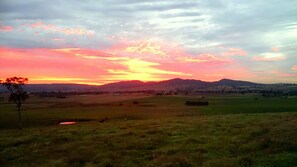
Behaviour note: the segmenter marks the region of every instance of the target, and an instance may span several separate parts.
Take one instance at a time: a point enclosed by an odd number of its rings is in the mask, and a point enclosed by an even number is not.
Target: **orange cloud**
[[[296,71],[297,71],[297,65],[294,65],[291,69],[291,70]]]
[[[171,78],[170,75],[179,76],[187,76],[190,74],[185,74],[180,72],[170,71],[159,69],[160,64],[155,62],[151,62],[139,59],[131,58],[133,59],[128,59],[119,63],[127,67],[127,70],[119,70],[109,69],[108,72],[113,75],[111,77],[112,79],[121,80],[136,80],[134,79],[145,81],[163,80],[165,76],[166,79]]]
[[[141,42],[141,43],[135,46],[131,46],[124,49],[126,50],[123,51],[134,53],[138,53],[140,54],[145,53],[149,53],[157,55],[164,56],[166,53],[160,49],[161,47],[161,46],[157,44],[153,44],[152,42]]]
[[[81,84],[96,85],[100,85],[109,83],[101,80],[81,78],[76,78],[58,77],[53,77],[39,76],[35,76],[37,77],[30,78],[30,83],[72,83]]]
[[[6,32],[14,30],[13,29],[13,27],[11,26],[6,26],[0,25],[0,31]]]
[[[227,52],[223,52],[222,55],[225,56],[246,56],[248,54],[247,51],[244,50],[240,48],[229,48]]]
[[[271,47],[271,51],[272,51],[276,52],[280,50],[278,47]]]
[[[115,46],[113,48],[106,50],[106,52],[111,54],[118,55],[123,55],[133,57],[145,57],[155,59],[153,58],[159,59],[171,57],[174,57],[178,55],[184,54],[184,52],[181,48],[174,44],[169,45],[165,43],[160,41],[156,42],[149,40],[145,40],[147,41],[140,41],[126,42],[128,43],[123,42],[122,44]]]
[[[277,61],[285,60],[286,58],[283,54],[279,53],[266,53],[262,54],[263,55],[253,57],[253,60],[258,61],[262,61],[266,62]]]

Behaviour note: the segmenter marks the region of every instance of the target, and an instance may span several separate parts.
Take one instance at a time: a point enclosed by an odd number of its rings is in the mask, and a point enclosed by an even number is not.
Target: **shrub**
[[[55,97],[58,98],[62,98],[62,99],[67,97],[63,94],[59,94]]]
[[[209,104],[209,102],[207,101],[202,101],[204,102],[200,101],[187,101],[186,100],[185,105],[190,106],[208,106]]]

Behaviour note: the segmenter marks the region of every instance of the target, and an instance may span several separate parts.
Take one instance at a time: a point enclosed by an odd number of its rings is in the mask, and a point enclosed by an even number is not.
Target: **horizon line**
[[[39,85],[43,84],[46,85],[59,84],[63,85],[61,84],[68,85],[66,84],[81,85],[97,86],[101,86],[109,84],[124,82],[129,82],[138,81],[143,83],[158,82],[168,81],[177,79],[184,80],[190,80],[206,82],[212,83],[210,82],[216,82],[224,80],[241,81],[245,82],[249,82],[259,84],[268,84],[266,85],[273,84],[297,84],[297,83],[287,82],[271,82],[267,83],[254,81],[244,80],[235,79],[223,78],[218,80],[210,81],[206,81],[198,79],[189,79],[177,78],[173,78],[171,79],[159,80],[151,81],[133,80],[121,80],[107,83],[101,84],[95,84],[94,82],[90,83],[86,82],[61,82],[43,83],[27,83],[27,85]]]

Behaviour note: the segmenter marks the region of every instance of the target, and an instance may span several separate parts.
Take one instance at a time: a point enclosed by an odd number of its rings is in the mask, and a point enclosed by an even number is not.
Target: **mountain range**
[[[31,92],[35,92],[48,91],[46,92],[55,91],[69,91],[67,92],[76,91],[80,92],[85,91],[127,91],[150,90],[155,90],[157,91],[162,90],[191,89],[206,89],[210,88],[229,87],[258,87],[266,84],[262,84],[245,81],[226,79],[222,79],[218,81],[210,82],[203,81],[199,80],[189,79],[184,79],[176,78],[168,80],[156,82],[144,82],[137,80],[127,81],[123,81],[112,83],[107,84],[99,86],[94,85],[74,84],[29,84],[25,85],[25,90]],[[0,91],[3,92],[7,90],[2,86],[0,86]]]

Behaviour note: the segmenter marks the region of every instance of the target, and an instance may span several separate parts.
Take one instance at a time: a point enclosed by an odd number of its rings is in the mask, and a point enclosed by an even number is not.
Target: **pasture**
[[[285,98],[278,97],[272,98],[265,98],[256,94],[240,95],[209,95],[205,97],[199,96],[155,96],[140,94],[127,94],[121,95],[110,94],[102,95],[70,96],[64,99],[32,96],[25,103],[22,109],[23,130],[17,130],[17,113],[14,105],[4,101],[0,101],[0,166],[297,166],[297,97],[292,96]],[[208,101],[210,106],[185,106],[186,100],[195,101]],[[58,125],[64,121],[75,121],[78,123],[71,125]]]

